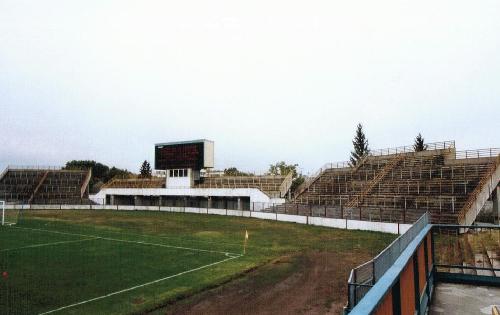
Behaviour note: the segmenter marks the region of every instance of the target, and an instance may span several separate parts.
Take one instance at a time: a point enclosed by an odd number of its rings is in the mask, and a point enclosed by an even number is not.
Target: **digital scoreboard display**
[[[186,142],[188,143],[183,143],[161,144],[155,145],[155,169],[159,170],[174,169],[185,169],[189,168],[197,170],[203,169],[205,166],[205,155],[204,157],[205,149],[205,142]]]

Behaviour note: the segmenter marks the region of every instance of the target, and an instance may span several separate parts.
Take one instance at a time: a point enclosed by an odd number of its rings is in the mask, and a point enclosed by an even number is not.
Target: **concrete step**
[[[492,268],[489,259],[486,255],[482,254],[478,253],[480,254],[475,254],[475,266],[481,268]],[[495,275],[492,270],[477,270],[477,275],[486,276],[495,276]]]

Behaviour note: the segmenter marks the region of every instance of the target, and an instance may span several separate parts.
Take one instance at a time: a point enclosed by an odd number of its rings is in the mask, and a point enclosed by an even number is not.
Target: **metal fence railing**
[[[348,283],[348,303],[346,307],[348,311],[353,308],[364,296],[369,290],[383,275],[394,263],[408,245],[430,222],[429,214],[425,213],[419,220],[415,222],[409,230],[394,241],[385,249],[373,259],[355,268],[351,271]]]
[[[61,170],[64,168],[61,166],[53,166],[35,165],[9,165],[8,164],[7,169],[12,170]]]
[[[402,146],[400,147],[370,150],[369,156],[380,156],[397,154],[404,153],[408,153],[415,152],[415,148],[412,144],[407,146]],[[426,143],[425,147],[426,150],[440,150],[451,149],[455,148],[455,141],[442,141],[444,142]]]
[[[466,150],[460,151],[456,151],[455,156],[456,159],[462,159],[483,158],[492,158],[496,157],[500,155],[500,148],[485,148],[487,149]]]
[[[474,225],[470,226],[456,225],[433,225],[433,234],[435,257],[435,266],[438,272],[442,272],[450,274],[456,274],[463,278],[466,275],[474,275],[494,277],[500,277],[500,226],[496,225]]]

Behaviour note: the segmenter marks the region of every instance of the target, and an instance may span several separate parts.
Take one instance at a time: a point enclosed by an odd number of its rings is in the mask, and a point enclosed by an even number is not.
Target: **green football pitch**
[[[49,210],[22,212],[15,225],[0,227],[0,314],[118,314],[143,312],[232,279],[246,270],[253,268],[281,255],[310,248],[325,248],[346,251],[358,248],[374,254],[392,240],[393,236],[378,233],[336,230],[269,221],[211,215],[181,214],[152,212],[82,211],[70,210],[62,211]],[[246,254],[242,254],[245,230],[250,234]]]

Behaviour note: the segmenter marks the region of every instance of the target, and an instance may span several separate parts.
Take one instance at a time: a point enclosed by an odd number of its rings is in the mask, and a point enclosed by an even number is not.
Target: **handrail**
[[[370,281],[373,286],[394,263],[405,250],[415,237],[417,235],[430,223],[430,217],[428,212],[426,212],[412,225],[408,231],[397,238],[386,248],[371,260],[360,265],[351,270],[352,275],[349,279],[348,285],[358,285],[356,275],[358,270],[362,270],[363,267],[371,265],[371,272],[372,272]],[[349,298],[347,308],[353,308],[355,305],[349,295]]]
[[[9,165],[8,168],[10,170],[62,170],[63,168],[64,167],[58,166],[52,166],[34,165]]]
[[[1,174],[0,172],[0,180],[2,179],[9,170],[9,166],[7,166],[2,172]]]
[[[362,202],[364,197],[371,192],[375,185],[377,185],[388,173],[390,171],[399,163],[406,157],[402,154],[399,154],[378,173],[375,178],[370,181],[366,189],[365,189],[354,197],[354,198],[350,200],[346,206],[346,208],[352,208],[361,201]]]
[[[293,182],[293,172],[289,172],[281,184],[279,190],[280,188],[280,195],[283,199],[284,198],[291,187]]]
[[[81,198],[83,198],[87,187],[89,184],[92,174],[92,170],[91,167],[88,171],[86,176],[82,184],[81,191],[80,189],[80,194]]]
[[[463,159],[484,158],[492,158],[496,157],[500,155],[500,148],[483,148],[485,149],[466,150],[460,151],[456,151],[455,155],[455,159]]]
[[[403,146],[390,148],[371,150],[369,155],[374,156],[382,156],[403,153],[411,153],[416,151],[413,145],[406,145],[408,146]],[[429,143],[425,144],[426,151],[433,150],[440,150],[451,149],[455,148],[455,142],[455,140],[448,141]]]
[[[374,285],[350,312],[351,315],[363,315],[374,314],[374,313],[383,301],[386,296],[397,281],[400,276],[411,261],[412,257],[432,230],[432,225],[426,224],[411,238],[406,246],[398,254],[394,261],[388,266],[387,271]]]
[[[43,184],[46,178],[48,177],[49,171],[46,171],[31,195],[28,201],[28,204],[32,204],[31,203],[36,195],[38,191]]]
[[[465,204],[460,211],[458,215],[458,218],[459,222],[460,222],[465,219],[467,213],[473,205],[484,186],[490,179],[493,175],[497,168],[500,167],[500,155],[498,155],[497,158],[490,168],[489,168],[487,172],[479,182],[474,190],[467,200]]]

